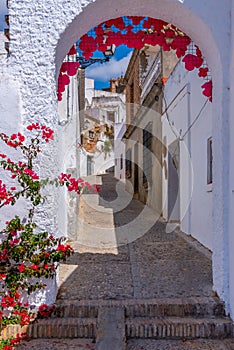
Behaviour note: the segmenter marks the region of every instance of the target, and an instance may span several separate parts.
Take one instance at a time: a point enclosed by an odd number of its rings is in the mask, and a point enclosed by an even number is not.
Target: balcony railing
[[[141,103],[142,103],[147,95],[150,91],[155,82],[158,78],[161,72],[161,57],[160,52],[155,58],[148,70],[148,71],[145,77],[142,79],[141,84],[142,89],[141,98]]]

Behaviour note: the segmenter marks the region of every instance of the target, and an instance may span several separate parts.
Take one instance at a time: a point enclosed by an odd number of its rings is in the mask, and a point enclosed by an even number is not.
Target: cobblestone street
[[[61,264],[59,269],[60,285],[56,302],[58,309],[56,317],[48,331],[48,326],[42,324],[39,338],[49,334],[49,339],[37,339],[22,343],[17,349],[22,350],[59,350],[66,349],[115,350],[125,349],[125,335],[126,339],[126,350],[234,350],[233,338],[221,340],[219,329],[223,329],[229,337],[227,320],[223,316],[223,307],[212,291],[212,268],[211,253],[191,237],[185,235],[175,226],[168,226],[166,222],[159,220],[153,211],[125,192],[122,184],[117,182],[110,174],[97,179],[101,186],[101,195],[85,195],[80,203],[77,241],[71,243],[76,253],[65,264]],[[74,328],[80,321],[83,328],[81,337],[79,331]],[[208,324],[214,321],[216,316],[221,317],[214,326]],[[160,326],[152,326],[154,317]],[[106,344],[106,335],[109,331],[111,335]],[[212,329],[217,329],[217,333],[211,336]],[[115,312],[119,314],[119,319],[115,321]],[[221,322],[226,322],[224,329]],[[212,337],[216,339],[199,339]],[[155,331],[156,337],[152,336]]]
[[[208,297],[212,295],[212,276],[211,257],[205,249],[194,241],[189,242],[184,239],[184,235],[178,232],[165,233],[166,223],[155,219],[153,211],[149,209],[144,214],[141,224],[141,232],[136,234],[140,237],[129,244],[118,246],[118,237],[116,237],[116,247],[106,249],[99,246],[84,246],[77,242],[72,243],[75,253],[67,264],[61,265],[60,274],[62,281],[58,296],[58,301],[67,300],[101,299],[164,298],[191,297]],[[96,232],[101,231],[107,227],[113,232],[115,228],[123,228],[130,223],[137,223],[132,225],[132,230],[139,230],[137,219],[141,214],[144,208],[142,203],[132,198],[126,207],[119,211],[110,212],[104,212],[111,209],[117,204],[113,203],[116,197],[116,180],[107,174],[103,181],[100,204],[101,211],[97,211],[95,207],[90,206],[91,201],[87,202],[88,207],[81,218],[84,222],[82,235],[86,234],[85,227],[96,223]],[[109,208],[105,208],[109,202]]]

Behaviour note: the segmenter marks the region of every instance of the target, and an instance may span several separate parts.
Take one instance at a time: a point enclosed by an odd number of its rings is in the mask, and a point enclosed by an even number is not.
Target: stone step
[[[17,350],[95,350],[95,344],[94,340],[85,338],[74,338],[76,339],[58,338],[60,339],[54,338],[45,339],[37,338],[39,339],[34,339],[27,341],[22,341],[20,345],[17,346]]]
[[[186,350],[234,350],[234,339],[227,338],[222,340],[216,339],[202,339],[184,340],[151,339],[129,339],[127,343],[127,350]]]
[[[146,318],[140,318],[126,319],[126,338],[157,339],[195,339],[199,338],[214,339],[222,339],[234,336],[234,327],[233,323],[230,319],[206,318],[197,318],[197,319],[185,317],[186,318],[170,317]]]
[[[123,308],[115,307],[103,307],[99,309],[97,328],[96,350],[126,350],[125,329],[125,321],[124,312]]]
[[[2,330],[1,334],[1,338],[6,339],[19,333],[27,333],[28,337],[33,339],[42,338],[69,338],[67,339],[80,338],[95,339],[97,331],[97,324],[96,319],[84,318],[76,318],[58,318],[40,319],[35,321],[31,324],[27,326],[22,327],[19,325],[14,325],[8,326]]]
[[[126,319],[127,317],[152,317],[167,316],[186,317],[190,316],[195,317],[208,317],[215,316],[220,318],[225,316],[224,303],[217,298],[197,298],[192,298],[157,299],[111,300],[87,300],[71,303],[58,303],[55,310],[55,317],[63,317],[98,318],[98,311],[99,307],[120,307],[124,309]]]

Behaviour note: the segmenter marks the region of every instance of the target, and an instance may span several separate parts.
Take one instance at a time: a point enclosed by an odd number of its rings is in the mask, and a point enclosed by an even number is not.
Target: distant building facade
[[[114,167],[115,161],[118,157],[116,154],[116,134],[115,129],[116,125],[125,121],[125,95],[122,93],[99,90],[94,89],[94,80],[87,78],[85,80],[85,104],[83,128],[81,136],[81,176],[85,176],[101,174],[105,173],[107,169]]]
[[[127,127],[124,137],[126,145],[126,177],[128,181],[126,183],[126,189],[134,192],[134,197],[138,199],[156,211],[159,216],[162,212],[162,127],[161,120],[163,93],[163,82],[168,76],[178,61],[173,53],[166,53],[157,47],[148,46],[143,49],[134,51],[125,75],[126,85],[126,91],[127,113],[126,121]]]

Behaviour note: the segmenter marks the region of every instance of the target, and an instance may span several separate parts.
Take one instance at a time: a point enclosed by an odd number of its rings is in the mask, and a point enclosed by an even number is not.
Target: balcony
[[[153,61],[146,74],[143,78],[141,82],[142,91],[141,96],[141,103],[143,102],[147,95],[150,91],[156,81],[160,75],[161,73],[161,55],[159,52],[158,54]]]

